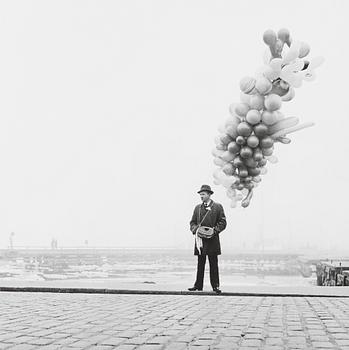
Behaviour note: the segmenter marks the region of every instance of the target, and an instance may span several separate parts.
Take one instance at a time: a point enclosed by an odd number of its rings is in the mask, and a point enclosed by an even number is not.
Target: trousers
[[[210,272],[210,281],[212,288],[220,287],[219,286],[219,277],[218,260],[218,256],[216,255],[208,255]],[[195,287],[199,289],[203,289],[204,277],[205,268],[206,260],[206,255],[198,255],[197,270],[196,281],[194,285]]]

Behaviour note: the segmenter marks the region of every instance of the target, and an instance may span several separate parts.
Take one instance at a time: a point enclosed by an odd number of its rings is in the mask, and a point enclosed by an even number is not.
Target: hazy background
[[[349,244],[348,203],[348,72],[348,1],[162,1],[4,1],[0,5],[0,247],[8,247],[10,233],[15,232],[14,245],[49,245],[52,237],[56,237],[59,246],[82,245],[86,239],[91,246],[149,246],[192,247],[193,239],[188,227],[194,206],[199,200],[197,191],[203,183],[212,184],[213,163],[211,154],[218,125],[227,117],[230,103],[239,101],[239,81],[243,76],[253,74],[262,63],[264,48],[262,33],[267,29],[290,28],[292,38],[308,42],[312,48],[310,57],[321,55],[327,60],[318,70],[317,80],[298,89],[294,100],[283,104],[282,111],[288,116],[298,116],[303,121],[314,121],[317,126],[292,135],[291,145],[278,144],[275,151],[280,161],[269,168],[248,209],[231,209],[223,187],[213,186],[215,200],[224,204],[229,226],[221,235],[223,249],[258,247],[263,236],[265,247],[300,247],[339,248]]]

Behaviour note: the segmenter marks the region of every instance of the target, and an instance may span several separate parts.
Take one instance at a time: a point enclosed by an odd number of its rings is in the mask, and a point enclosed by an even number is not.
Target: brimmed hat
[[[205,191],[206,192],[211,194],[215,193],[210,189],[212,188],[208,185],[202,185],[201,188],[197,193],[200,193]]]

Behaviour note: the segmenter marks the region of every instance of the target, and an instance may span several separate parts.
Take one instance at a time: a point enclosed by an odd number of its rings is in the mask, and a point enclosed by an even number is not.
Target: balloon
[[[277,138],[276,137],[275,141],[280,142],[284,144],[288,144],[292,141],[288,138],[283,136],[281,136]]]
[[[252,190],[254,188],[254,184],[251,182],[249,182],[245,184],[245,188],[249,190]]]
[[[227,145],[232,141],[234,140],[228,135],[224,134],[222,134],[220,138],[221,142],[223,145]]]
[[[240,169],[239,172],[239,176],[244,178],[248,176],[249,174],[247,170],[248,169]]]
[[[251,109],[247,114],[246,116],[246,120],[249,124],[254,125],[258,124],[261,120],[261,115],[259,111],[257,110]]]
[[[280,110],[283,102],[291,101],[295,96],[295,89],[301,86],[304,81],[312,81],[315,77],[315,69],[323,62],[323,58],[317,57],[311,60],[304,59],[310,52],[310,46],[303,42],[292,41],[289,29],[282,28],[276,33],[272,30],[264,31],[263,40],[269,46],[263,57],[264,65],[257,70],[254,76],[246,76],[239,81],[240,93],[240,103],[234,103],[229,106],[229,117],[218,130],[220,134],[215,140],[216,147],[212,151],[214,162],[219,168],[213,173],[214,184],[222,184],[226,189],[226,194],[231,200],[231,207],[236,207],[238,201],[242,201],[241,206],[246,208],[249,204],[252,197],[254,188],[261,183],[262,175],[267,173],[267,162],[275,164],[278,160],[274,153],[274,143],[290,144],[291,140],[286,135],[313,125],[313,123],[304,123],[299,125],[299,119],[295,117],[286,117]]]
[[[263,148],[262,151],[263,155],[266,156],[271,156],[273,152],[273,148],[271,147],[269,148]]]
[[[221,156],[220,158],[226,162],[231,162],[235,157],[236,156],[232,153],[228,151],[225,151]]]
[[[263,73],[264,77],[271,81],[272,81],[278,78],[281,70],[281,68],[280,67],[280,71],[274,70],[271,66],[267,66],[266,68],[265,66]]]
[[[257,176],[253,177],[252,181],[256,182],[257,183],[261,182],[261,177],[260,176]]]
[[[213,177],[218,180],[220,180],[224,175],[224,174],[221,169],[216,169],[213,173]]]
[[[262,160],[263,158],[263,154],[261,150],[262,149],[256,149],[254,152],[253,156],[254,160],[258,161],[257,162]]]
[[[298,42],[292,42],[290,47],[289,49],[283,57],[283,63],[286,64],[287,64],[293,61],[297,58],[298,58],[301,44]]]
[[[229,198],[234,198],[236,195],[236,190],[231,188],[228,188],[226,192]]]
[[[223,150],[219,150],[216,148],[212,149],[212,152],[211,152],[214,157],[220,157],[224,152]]]
[[[280,58],[274,58],[270,61],[269,65],[273,70],[274,71],[278,73],[282,72],[281,71],[281,69],[283,62],[284,61]]]
[[[277,38],[276,33],[272,30],[268,29],[270,30],[266,30],[263,35],[263,40],[268,46],[275,45]]]
[[[241,206],[242,204],[242,207],[246,208],[250,203],[250,201],[253,195],[253,193],[252,189],[250,190],[249,191],[249,192],[246,198],[242,201]]]
[[[258,137],[257,137],[254,135],[250,135],[247,139],[247,145],[252,148],[254,148],[258,146],[259,145],[259,141]]]
[[[227,150],[227,145],[220,144],[215,147],[219,150]]]
[[[234,154],[238,154],[240,150],[241,147],[235,142],[233,140],[232,142],[228,144],[228,151]]]
[[[233,104],[230,104],[229,108],[229,112],[232,117],[235,117],[240,118],[237,114],[235,110],[235,109],[237,105],[236,103],[231,103]]]
[[[276,164],[278,162],[278,158],[274,155],[270,156],[269,157],[268,155],[267,160],[271,162],[269,163]]]
[[[244,103],[249,105],[249,103],[251,95],[246,94],[241,92],[240,95],[240,99],[241,103]]]
[[[265,124],[261,123],[259,124],[258,124],[254,127],[254,131],[255,135],[259,137],[263,137],[267,135],[268,131],[268,128]]]
[[[235,167],[230,163],[228,163],[223,166],[222,171],[227,175],[233,175],[235,171]]]
[[[253,176],[257,176],[261,173],[261,169],[257,167],[253,168],[249,168],[248,171],[249,175]]]
[[[277,138],[281,136],[288,135],[286,134],[292,133],[296,131],[301,130],[305,128],[307,128],[315,125],[315,124],[311,122],[307,122],[309,123],[306,123],[292,127],[285,129],[279,131],[274,134],[271,135],[272,138]]]
[[[295,91],[293,87],[290,87],[287,93],[281,97],[282,101],[289,101],[293,99],[295,95]]]
[[[250,96],[249,105],[252,110],[258,110],[256,111],[263,109],[264,105],[264,97],[258,94]]]
[[[272,112],[275,113],[277,117],[277,122],[283,120],[285,118],[284,114],[279,111],[281,110],[277,110],[277,111]]]
[[[274,140],[269,136],[267,136],[263,138],[260,141],[260,146],[263,148],[271,148],[273,146],[274,142]]]
[[[237,200],[236,199],[232,199],[231,202],[231,206],[230,204],[231,208],[236,208],[237,204]]]
[[[226,178],[222,181],[222,185],[226,188],[230,188],[233,183],[234,185],[235,179],[233,176],[226,176]]]
[[[241,117],[245,117],[250,108],[249,109],[249,105],[244,103],[240,103],[236,105],[235,110],[236,114]]]
[[[219,185],[222,183],[216,179],[214,179],[213,182],[215,185]]]
[[[266,78],[264,77],[260,77],[256,82],[255,86],[258,92],[262,95],[264,95],[270,92],[272,88],[273,87],[271,82]]]
[[[262,120],[263,123],[267,125],[272,125],[276,123],[277,121],[277,115],[276,111],[272,112],[268,111],[263,111],[261,116]]]
[[[298,88],[302,85],[302,80],[304,76],[300,71],[302,70],[304,66],[304,62],[302,60],[298,60],[291,64],[284,66],[280,74],[280,78],[289,84],[290,86]]]
[[[237,125],[230,125],[225,128],[225,130],[226,134],[230,136],[232,139],[236,139],[237,135],[238,137],[237,130]]]
[[[271,126],[269,126],[268,130],[268,134],[270,135],[275,133],[280,130],[295,126],[296,125],[298,124],[299,120],[297,117],[289,117],[282,120]]]
[[[236,200],[239,201],[243,200],[241,199],[243,198],[241,193],[238,193],[236,196]],[[243,184],[240,190],[243,190],[244,188]]]
[[[239,167],[243,165],[243,162],[241,158],[238,157],[233,160],[233,164],[235,167]]]
[[[243,93],[248,94],[252,93],[253,89],[254,91],[256,81],[255,78],[251,77],[245,77],[240,80],[240,88]]]
[[[299,53],[299,58],[303,58],[308,55],[310,51],[310,47],[307,43],[303,42],[302,42],[300,46]]]
[[[240,156],[243,158],[248,158],[252,157],[253,153],[252,149],[250,147],[246,146],[245,146],[241,149],[240,154]]]
[[[244,185],[243,184],[239,184],[237,187],[237,189],[241,191],[244,187]],[[237,200],[239,198],[237,195]]]
[[[285,43],[289,46],[291,45],[291,41],[290,34],[289,30],[285,28],[283,28],[278,31],[278,35],[277,35],[280,40]]]
[[[269,111],[273,111],[277,110],[281,107],[282,101],[280,96],[275,94],[271,94],[267,96],[265,100],[265,106]]]
[[[301,72],[300,73],[301,77],[305,80],[308,81],[312,81],[315,79],[316,75],[314,70],[318,67],[324,62],[324,58],[322,57],[315,57],[309,64],[307,68]]]
[[[245,136],[245,137],[249,136],[252,132],[252,129],[249,124],[245,122],[241,122],[237,127],[237,131],[238,135]]]
[[[265,175],[268,171],[267,168],[263,167],[262,169],[261,167],[261,175]]]
[[[225,127],[232,126],[237,126],[240,122],[241,121],[239,117],[234,114],[234,115],[229,116],[226,120],[225,123]]]
[[[238,136],[236,139],[236,143],[239,145],[243,145],[246,144],[246,141],[244,137],[242,136]]]
[[[260,160],[258,165],[261,167],[265,166],[267,163],[267,159],[266,158],[262,158],[264,159]]]
[[[214,160],[214,164],[220,167],[225,165],[226,164],[226,160],[225,162],[222,158],[215,157]]]

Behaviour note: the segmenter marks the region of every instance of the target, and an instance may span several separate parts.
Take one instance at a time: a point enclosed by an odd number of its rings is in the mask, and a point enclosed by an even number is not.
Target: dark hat
[[[212,188],[208,185],[202,185],[200,191],[199,189],[198,193],[203,192],[204,192],[204,191],[209,193],[211,194],[215,193],[210,189]]]

